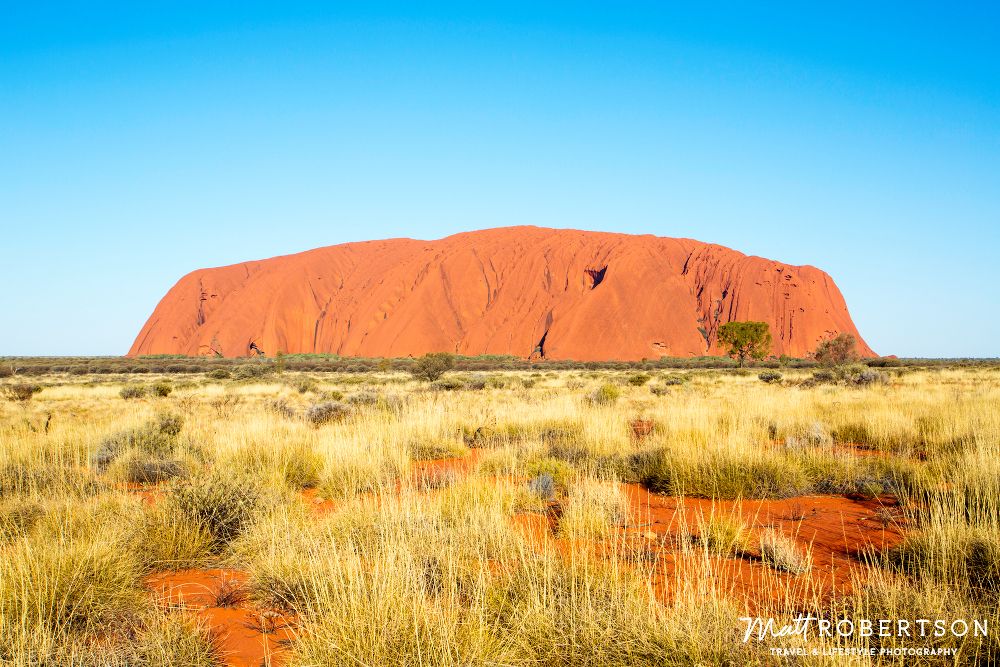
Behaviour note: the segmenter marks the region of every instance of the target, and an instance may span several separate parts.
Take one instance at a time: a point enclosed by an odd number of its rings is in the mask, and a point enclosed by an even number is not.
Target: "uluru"
[[[689,239],[520,226],[462,233],[432,241],[402,238],[335,245],[284,256],[189,272],[163,297],[133,343],[129,355],[165,354],[243,356],[256,352],[323,353],[363,357],[403,357],[441,350],[464,355],[506,355],[556,360],[632,360],[721,354],[716,335],[719,326],[729,321],[756,320],[770,324],[773,354],[804,358],[823,340],[844,332],[856,336],[861,355],[875,356],[855,327],[841,293],[829,275],[813,266],[796,266]]]

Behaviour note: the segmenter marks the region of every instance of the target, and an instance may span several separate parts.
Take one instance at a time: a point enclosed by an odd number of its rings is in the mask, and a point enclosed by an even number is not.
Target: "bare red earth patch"
[[[161,603],[172,608],[195,614],[208,628],[227,667],[258,667],[262,665],[280,667],[287,657],[289,642],[295,637],[294,618],[287,615],[253,605],[246,590],[247,573],[237,570],[215,569],[193,569],[156,573],[146,578],[146,584]]]

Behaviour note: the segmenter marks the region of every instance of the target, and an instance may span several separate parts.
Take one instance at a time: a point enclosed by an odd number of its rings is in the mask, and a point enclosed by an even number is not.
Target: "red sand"
[[[751,608],[779,600],[791,600],[802,604],[850,593],[852,588],[852,571],[863,579],[862,559],[868,551],[892,548],[902,542],[904,536],[901,526],[904,522],[894,499],[853,500],[842,496],[808,496],[777,500],[716,501],[690,498],[682,499],[650,493],[640,485],[622,485],[630,504],[630,523],[613,538],[594,545],[572,544],[558,536],[558,508],[552,507],[547,514],[518,514],[513,523],[532,540],[568,553],[571,546],[593,549],[596,554],[623,549],[636,560],[636,568],[648,571],[652,585],[661,598],[668,599],[677,586],[677,579],[698,572],[719,591],[725,591]],[[749,527],[752,535],[748,554],[732,558],[707,557],[697,544],[689,555],[684,555],[676,540],[686,531],[697,535],[699,518],[713,515],[738,518]],[[760,561],[754,540],[762,530],[772,527],[794,539],[802,553],[811,552],[812,568],[807,575],[797,576],[776,571]]]
[[[636,484],[622,484],[630,509],[629,523],[605,542],[585,543],[557,537],[562,507],[556,502],[550,503],[545,513],[524,513],[513,516],[512,523],[540,548],[554,548],[565,554],[582,549],[600,556],[614,550],[631,558],[637,570],[646,572],[659,599],[669,600],[689,574],[744,603],[751,611],[779,601],[808,605],[851,592],[855,577],[864,578],[863,557],[869,551],[891,548],[902,542],[904,521],[894,498],[859,500],[838,496],[808,496],[777,500],[731,500],[683,499],[655,494]],[[256,608],[245,595],[232,595],[228,606],[219,606],[219,590],[225,587],[240,592],[248,577],[240,570],[205,569],[157,573],[147,578],[146,584],[163,603],[195,613],[210,629],[228,667],[253,667],[282,664],[295,631],[290,617]],[[801,551],[811,551],[812,567],[808,574],[797,576],[776,571],[759,560],[752,537],[749,553],[732,558],[706,557],[698,545],[686,556],[676,541],[685,532],[697,535],[699,518],[715,516],[740,518],[755,538],[763,529],[774,528],[794,539]],[[466,474],[475,465],[479,452],[474,449],[465,457],[413,462],[412,482],[418,484],[441,473]],[[314,489],[306,489],[302,498],[320,512],[333,511],[339,504],[318,497]],[[148,502],[156,501],[156,490],[134,489]]]
[[[719,325],[734,320],[758,320],[770,323],[774,355],[806,356],[823,339],[844,331],[857,336],[859,353],[873,355],[853,324],[842,296],[830,276],[812,266],[792,266],[692,240],[515,226],[460,234],[435,241],[396,239],[330,246],[293,255],[192,272],[181,279],[162,299],[132,345],[129,355],[168,354],[246,356],[252,342],[266,353],[335,353],[346,356],[399,357],[446,350],[466,355],[501,354],[575,360],[636,359],[720,353],[715,336]]]
[[[246,573],[238,570],[206,569],[194,569],[157,573],[147,578],[146,583],[162,603],[194,613],[209,629],[227,667],[280,667],[287,656],[287,644],[295,634],[289,617],[253,606],[242,590],[247,578]],[[225,587],[236,593],[230,595],[229,606],[219,606],[218,592]]]

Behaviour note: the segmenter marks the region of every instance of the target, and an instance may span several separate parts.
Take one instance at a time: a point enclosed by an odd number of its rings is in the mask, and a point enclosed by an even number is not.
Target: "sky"
[[[1000,7],[986,3],[843,3],[489,2],[192,3],[0,2],[0,355],[123,355],[158,301],[181,276],[194,269],[274,256],[343,242],[394,237],[433,239],[461,231],[522,224],[693,238],[793,264],[816,265],[833,275],[863,336],[878,353],[925,357],[1000,357],[1000,300],[995,289],[1000,237]]]

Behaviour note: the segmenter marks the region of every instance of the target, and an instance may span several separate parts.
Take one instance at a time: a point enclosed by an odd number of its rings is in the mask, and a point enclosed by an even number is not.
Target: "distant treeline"
[[[0,378],[13,375],[34,376],[53,374],[87,375],[92,374],[162,373],[208,373],[220,369],[229,370],[248,365],[272,365],[288,371],[362,373],[410,370],[414,358],[376,358],[344,357],[328,354],[289,354],[274,357],[226,358],[173,355],[155,355],[132,358],[126,357],[0,357]],[[727,369],[736,367],[736,362],[728,357],[712,356],[690,357],[665,357],[655,360],[625,361],[595,361],[547,360],[529,361],[519,357],[498,355],[456,356],[454,370],[460,371],[549,370],[648,370],[671,369]],[[1000,359],[982,359],[872,358],[860,362],[872,367],[1000,366]],[[754,365],[759,368],[812,368],[818,365],[814,360],[783,357],[761,361]]]

